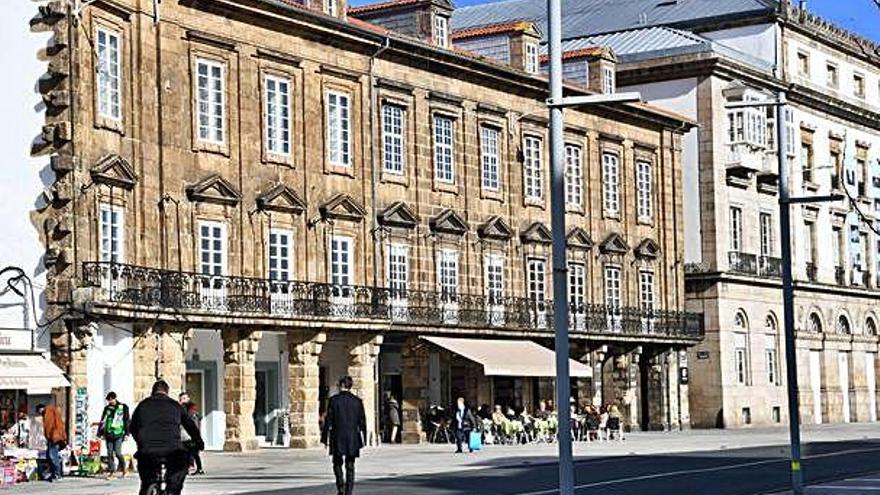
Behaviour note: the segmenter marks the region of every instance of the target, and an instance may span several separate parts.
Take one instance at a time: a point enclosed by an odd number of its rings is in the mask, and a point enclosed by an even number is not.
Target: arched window
[[[811,313],[809,317],[809,321],[808,328],[809,332],[814,333],[822,333],[823,330],[821,321],[817,313]]]
[[[866,321],[865,328],[865,334],[871,336],[877,336],[877,329],[876,324],[873,318],[869,317]]]
[[[847,335],[852,333],[850,324],[848,320],[845,315],[840,315],[837,322],[836,330],[838,334]]]
[[[745,315],[742,311],[738,311],[734,318],[734,324],[735,330],[740,331],[746,331],[748,328],[748,324]]]
[[[751,384],[749,364],[750,360],[749,356],[748,335],[748,323],[744,312],[738,311],[735,316],[733,321],[734,329],[733,337],[734,357],[735,361],[734,366],[736,382],[742,385],[747,385]]]

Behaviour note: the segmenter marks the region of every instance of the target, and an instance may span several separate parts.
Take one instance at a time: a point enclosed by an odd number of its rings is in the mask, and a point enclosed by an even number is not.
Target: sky
[[[808,0],[808,9],[849,30],[854,31],[868,38],[880,43],[880,10],[873,0]],[[452,0],[457,7],[485,3],[492,0]],[[382,0],[350,0],[350,5],[360,5],[372,3],[377,3]]]

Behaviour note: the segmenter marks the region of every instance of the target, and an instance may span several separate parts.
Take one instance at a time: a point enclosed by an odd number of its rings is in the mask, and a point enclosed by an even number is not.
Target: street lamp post
[[[568,107],[640,101],[640,95],[636,93],[594,95],[563,98],[561,38],[561,0],[548,0],[549,89],[551,169],[551,188],[550,192],[553,271],[553,323],[555,332],[556,382],[556,395],[558,426],[559,469],[559,495],[574,495],[574,485],[570,406],[570,377],[569,362],[567,272],[565,214],[565,176],[563,123],[563,108]]]

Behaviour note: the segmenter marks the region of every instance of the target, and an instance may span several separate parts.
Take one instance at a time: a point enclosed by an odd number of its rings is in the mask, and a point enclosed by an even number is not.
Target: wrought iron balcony
[[[782,274],[782,267],[781,258],[766,256],[760,256],[758,260],[759,274],[764,277],[781,278]]]
[[[731,251],[729,254],[729,271],[736,273],[754,275],[758,274],[758,267],[757,256],[753,254],[736,251]]]
[[[117,303],[145,309],[172,309],[222,315],[242,314],[258,316],[278,316],[290,319],[365,319],[385,322],[400,329],[453,327],[465,329],[493,329],[521,333],[549,333],[552,327],[553,301],[540,301],[519,297],[497,297],[459,293],[342,285],[296,281],[278,281],[250,277],[222,276],[166,270],[105,262],[88,262],[83,264],[83,285],[100,289],[96,298],[102,302]],[[671,311],[649,311],[635,308],[573,303],[570,307],[570,331],[575,335],[637,336],[660,339],[701,339],[704,335],[702,314]]]

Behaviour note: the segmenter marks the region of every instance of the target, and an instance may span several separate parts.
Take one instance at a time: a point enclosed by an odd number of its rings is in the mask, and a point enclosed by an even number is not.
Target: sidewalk
[[[331,466],[325,450],[264,449],[254,453],[242,454],[208,452],[204,457],[207,476],[188,477],[184,495],[218,495],[319,485],[332,482]],[[528,465],[556,462],[556,445],[490,446],[475,454],[453,454],[454,445],[392,445],[365,449],[357,466],[359,479],[368,479]],[[789,438],[786,428],[744,430],[693,430],[685,432],[650,432],[629,434],[624,442],[596,443],[575,443],[574,453],[578,459],[611,456],[663,454],[777,445],[784,446]],[[30,483],[0,493],[4,494],[112,495],[137,493],[137,475],[133,474],[126,480],[115,480],[67,478],[58,484]],[[875,424],[850,424],[809,427],[804,430],[804,442],[880,438],[880,428]]]
[[[850,478],[829,482],[807,487],[805,490],[805,495],[861,495],[880,494],[880,473],[873,474],[854,478]],[[780,493],[774,495],[790,495],[792,491]]]

